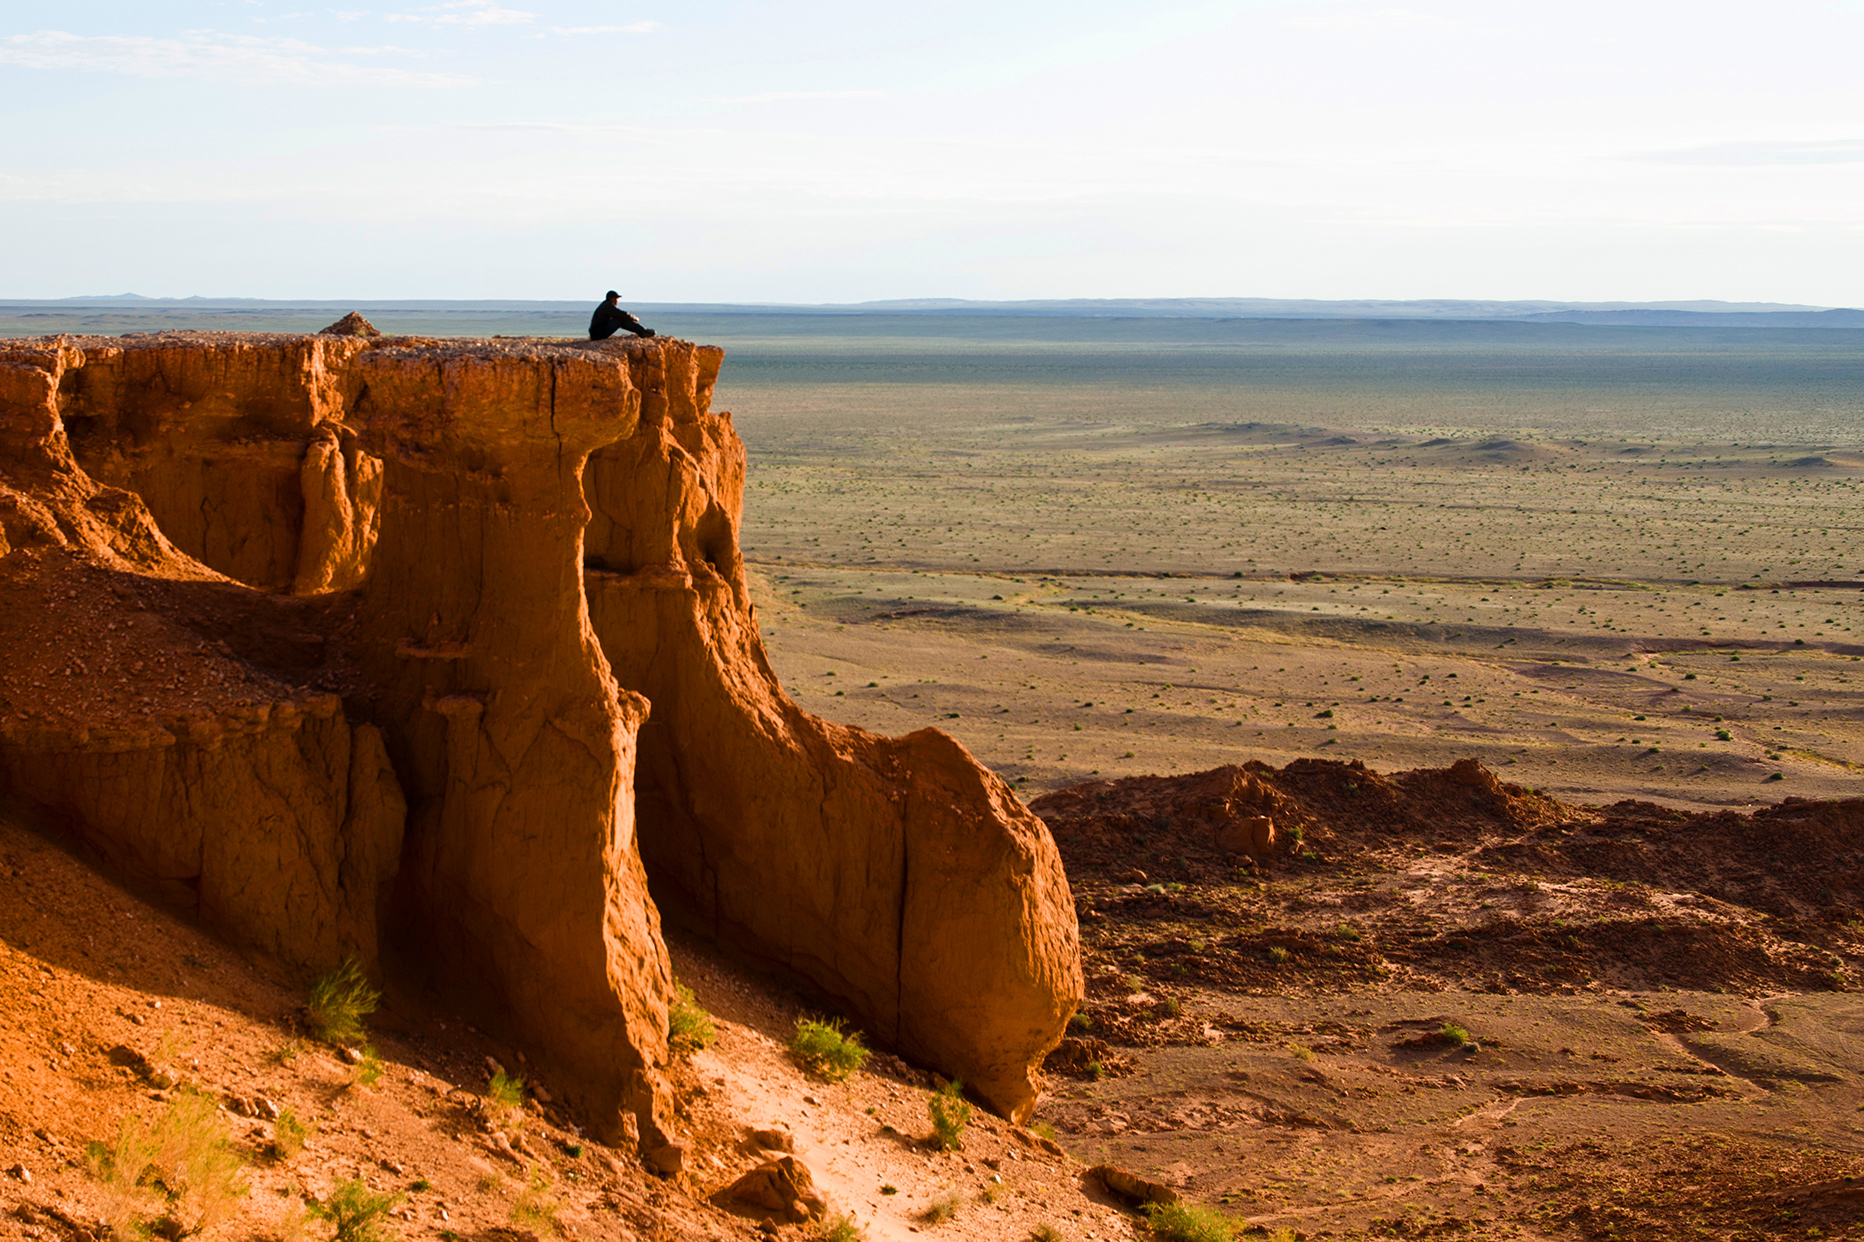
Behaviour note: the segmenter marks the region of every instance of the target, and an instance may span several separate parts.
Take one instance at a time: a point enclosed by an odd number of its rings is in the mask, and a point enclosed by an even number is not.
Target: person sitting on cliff
[[[653,330],[644,326],[638,318],[618,306],[619,293],[611,289],[606,295],[606,300],[595,309],[589,328],[589,339],[594,340],[607,339],[623,328],[639,337],[650,338],[656,335]]]

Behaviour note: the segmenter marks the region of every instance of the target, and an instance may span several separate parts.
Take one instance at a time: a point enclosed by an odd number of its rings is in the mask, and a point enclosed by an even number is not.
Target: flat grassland
[[[1537,324],[884,317],[707,316],[666,326],[729,348],[718,404],[733,410],[752,457],[744,537],[774,663],[809,708],[891,734],[938,725],[1031,795],[1082,780],[1320,754],[1398,770],[1476,756],[1514,780],[1583,802],[1634,796],[1699,807],[1847,794],[1864,768],[1864,553],[1858,505],[1864,472],[1864,333],[1775,329],[1629,329]]]

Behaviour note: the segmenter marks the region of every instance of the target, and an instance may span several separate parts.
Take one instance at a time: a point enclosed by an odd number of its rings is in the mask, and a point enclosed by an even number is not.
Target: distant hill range
[[[1503,301],[1440,299],[1400,300],[1323,300],[1244,298],[1077,299],[1006,301],[925,298],[830,304],[628,302],[631,309],[651,314],[706,314],[1008,316],[1124,318],[1426,320],[1537,322],[1650,327],[1717,327],[1864,328],[1864,310],[1788,304],[1706,301],[1578,303],[1541,300]],[[315,312],[419,312],[439,316],[496,314],[519,315],[586,314],[598,298],[568,301],[495,299],[274,300],[239,298],[158,298],[121,294],[37,300],[0,298],[0,316],[94,311],[156,318],[209,314],[264,317]]]

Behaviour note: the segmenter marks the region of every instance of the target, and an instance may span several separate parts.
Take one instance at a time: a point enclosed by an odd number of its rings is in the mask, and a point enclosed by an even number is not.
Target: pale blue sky
[[[290,297],[589,298],[612,284],[636,301],[1198,296],[1769,300],[1864,305],[1864,2],[1353,2],[790,3],[574,4],[532,0],[308,4],[291,0],[0,3],[0,225],[7,238],[0,297],[122,292]]]

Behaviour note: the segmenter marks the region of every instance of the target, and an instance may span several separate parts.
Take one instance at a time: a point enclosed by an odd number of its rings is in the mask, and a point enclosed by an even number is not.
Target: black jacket
[[[607,339],[623,328],[639,337],[651,337],[655,335],[653,331],[647,328],[634,316],[628,312],[604,302],[595,309],[589,328],[589,337],[593,340]]]

